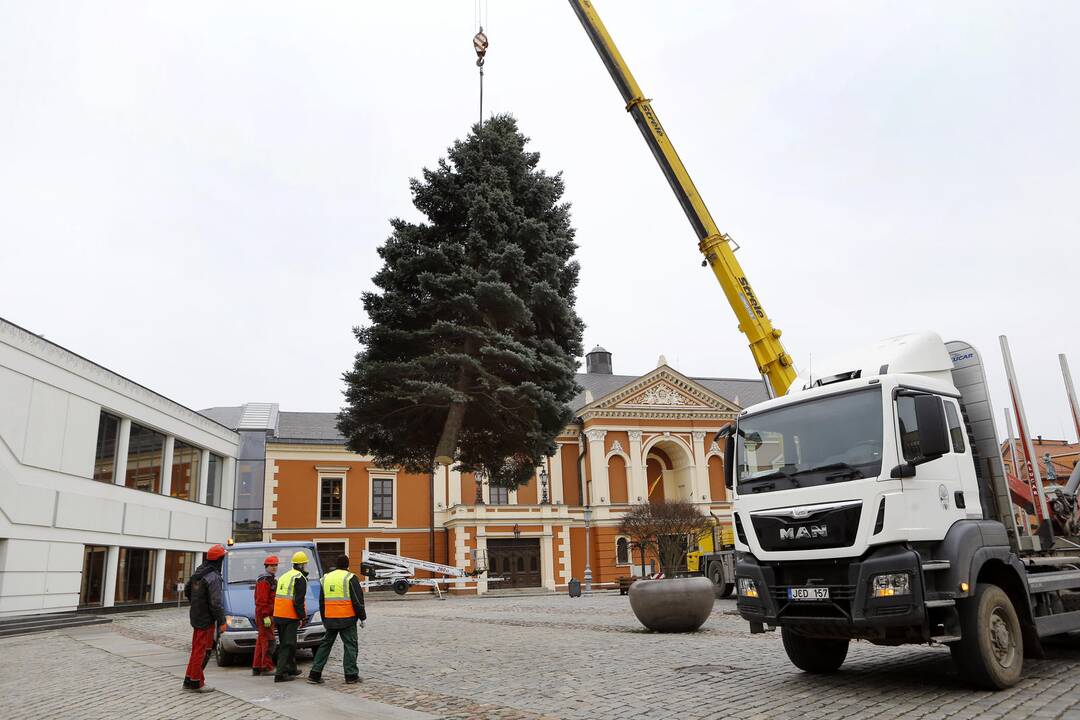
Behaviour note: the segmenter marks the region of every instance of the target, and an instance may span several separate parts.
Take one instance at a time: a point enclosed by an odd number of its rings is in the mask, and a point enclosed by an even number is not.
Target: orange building
[[[576,376],[584,391],[570,403],[576,419],[557,436],[558,452],[545,460],[529,483],[514,491],[490,487],[469,474],[443,468],[434,477],[374,466],[369,458],[349,452],[336,428],[336,413],[273,412],[273,425],[267,428],[262,536],[268,540],[314,539],[324,560],[345,551],[357,568],[364,549],[387,552],[469,568],[480,550],[486,557],[491,575],[505,580],[453,588],[462,593],[521,587],[565,588],[572,577],[584,581],[587,562],[594,586],[610,586],[633,571],[628,543],[615,532],[621,516],[633,503],[678,498],[691,500],[724,520],[731,516],[722,474],[722,451],[713,440],[716,433],[743,407],[767,398],[761,380],[686,377],[661,360],[657,368],[642,376],[613,375],[610,353],[598,347],[586,356],[586,372]],[[243,408],[217,408],[203,412],[224,424],[241,415]],[[586,513],[590,519],[586,547]]]

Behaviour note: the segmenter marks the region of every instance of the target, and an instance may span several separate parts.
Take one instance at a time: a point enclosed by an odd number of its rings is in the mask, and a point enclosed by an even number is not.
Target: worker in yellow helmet
[[[282,575],[277,582],[274,606],[273,619],[277,629],[279,645],[275,660],[275,682],[291,681],[301,674],[297,668],[295,660],[298,630],[306,623],[307,615],[305,602],[307,586],[307,555],[302,551],[298,551],[292,555],[292,569]]]
[[[349,684],[360,682],[356,659],[358,651],[357,632],[357,621],[363,627],[366,617],[362,586],[357,576],[349,571],[350,560],[347,555],[340,555],[335,562],[335,570],[324,575],[322,582],[322,592],[320,596],[320,610],[326,633],[315,654],[314,662],[308,676],[308,683],[323,684],[322,671],[328,659],[336,637],[340,634],[344,647],[343,662],[345,682]]]

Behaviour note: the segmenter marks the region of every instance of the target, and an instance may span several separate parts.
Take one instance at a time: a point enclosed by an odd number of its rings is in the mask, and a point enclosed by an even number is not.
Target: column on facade
[[[477,554],[483,554],[486,556],[487,547],[486,546],[486,529],[481,525],[477,525],[476,529],[476,544]],[[477,594],[485,594],[488,590],[487,573],[477,578]],[[479,508],[479,513],[483,513],[483,508]]]
[[[648,498],[647,480],[642,455],[642,430],[630,430],[628,434],[630,446],[630,466],[629,491],[628,495],[631,502],[646,502]]]
[[[197,498],[199,503],[205,504],[207,499],[208,489],[210,451],[203,449],[200,455],[200,472],[198,480],[198,491]]]
[[[171,436],[166,436],[163,455],[163,463],[161,471],[161,487],[160,491],[162,495],[170,495],[171,491],[171,475],[175,446],[175,437]]]
[[[152,593],[152,601],[155,603],[164,603],[164,589],[166,558],[166,549],[159,549],[154,552],[155,559],[153,568]]]
[[[462,503],[461,490],[461,473],[449,466],[448,473],[448,504],[452,507]]]
[[[223,464],[221,495],[221,506],[231,510],[234,508],[236,477],[236,459],[233,457],[226,457]],[[264,508],[265,512],[271,508]]]
[[[117,443],[117,448],[114,469],[114,483],[122,486],[126,485],[126,468],[129,450],[129,446],[131,425],[131,420],[127,418],[121,418]]]
[[[709,480],[708,464],[705,453],[704,443],[707,433],[703,431],[692,431],[693,457],[695,466],[694,473],[694,485],[695,495],[693,501],[711,502],[711,488]]]
[[[552,530],[550,525],[545,525],[543,529],[543,533],[541,537],[541,556],[540,560],[542,572],[542,587],[552,590],[555,590],[555,560],[553,544]]]
[[[109,546],[107,551],[103,593],[103,607],[113,607],[115,604],[119,556],[119,546]]]
[[[604,446],[605,430],[592,429],[585,432],[589,443],[589,453],[591,473],[590,491],[590,505],[607,504],[610,500],[609,486]]]
[[[562,455],[563,445],[557,444],[557,449],[555,454],[548,459],[549,473],[549,498],[552,504],[562,504],[564,497],[563,486],[562,463]]]

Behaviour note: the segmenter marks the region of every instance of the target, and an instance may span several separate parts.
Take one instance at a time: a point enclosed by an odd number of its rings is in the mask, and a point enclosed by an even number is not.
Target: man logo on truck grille
[[[794,540],[801,539],[822,538],[827,537],[827,526],[823,525],[812,525],[808,526],[802,526],[795,528],[780,528],[779,535],[781,540]]]

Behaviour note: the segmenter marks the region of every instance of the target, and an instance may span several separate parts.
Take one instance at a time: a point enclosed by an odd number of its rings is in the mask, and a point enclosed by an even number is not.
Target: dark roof
[[[290,412],[280,411],[277,416],[277,425],[267,439],[272,442],[306,444],[343,444],[345,439],[336,428],[337,412]],[[689,378],[707,389],[742,407],[746,407],[768,399],[763,380],[720,378]],[[575,380],[584,390],[572,399],[569,406],[575,414],[586,405],[585,391],[591,392],[593,402],[637,380],[641,377],[600,373],[578,373]],[[214,407],[199,412],[203,415],[233,430],[237,427],[243,414],[243,406],[237,407]]]

